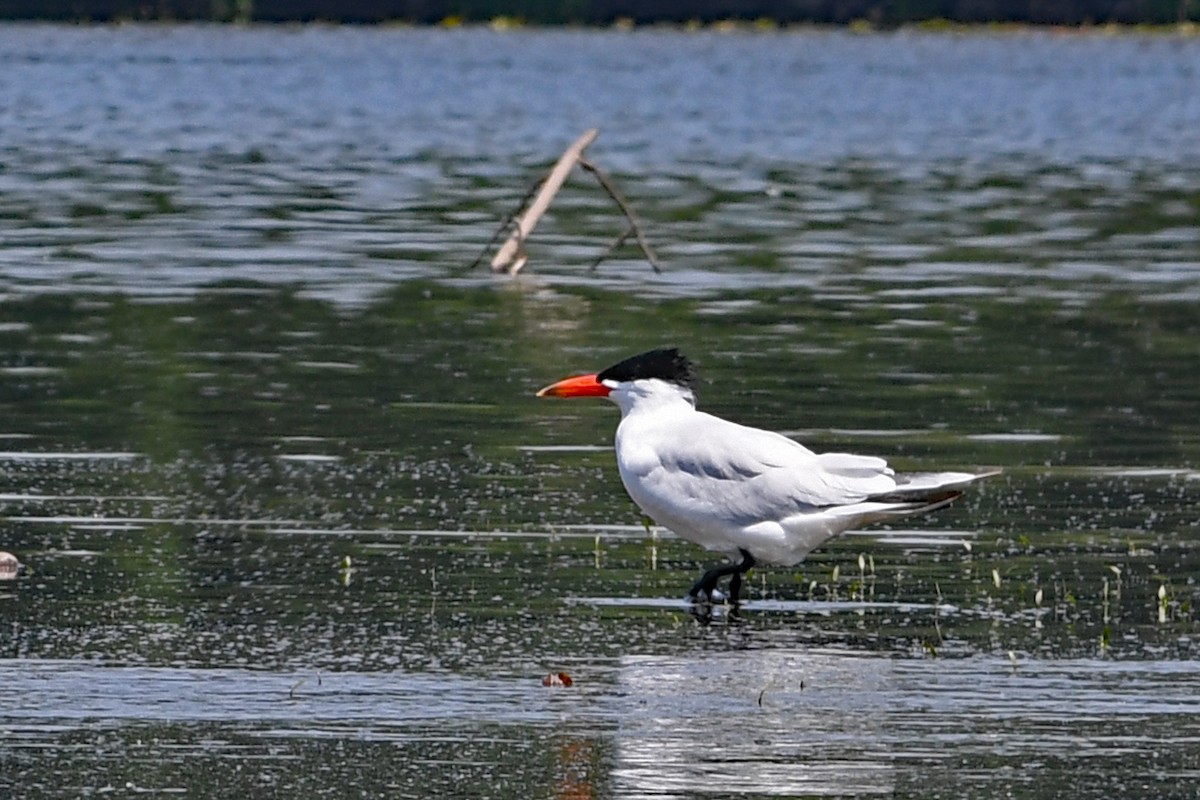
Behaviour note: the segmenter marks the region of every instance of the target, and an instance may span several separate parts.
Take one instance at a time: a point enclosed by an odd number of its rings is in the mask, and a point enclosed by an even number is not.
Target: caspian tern
[[[871,523],[931,511],[946,506],[962,494],[965,485],[997,473],[947,472],[896,475],[883,458],[843,453],[817,453],[780,434],[737,424],[697,410],[695,365],[675,348],[659,348],[626,359],[600,372],[567,378],[539,390],[537,397],[603,397],[615,403],[623,414],[615,435],[615,450],[620,477],[630,497],[652,521],[707,549],[727,554],[732,562],[707,570],[687,594],[692,601],[706,603],[718,599],[717,584],[724,576],[730,576],[728,600],[737,604],[743,574],[758,563],[794,566],[814,549],[844,531]]]

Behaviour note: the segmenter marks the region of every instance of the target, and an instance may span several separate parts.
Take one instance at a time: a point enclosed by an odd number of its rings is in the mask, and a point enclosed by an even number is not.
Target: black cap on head
[[[680,385],[695,392],[697,380],[694,363],[680,352],[677,348],[658,348],[628,358],[609,367],[597,375],[597,381],[612,380],[622,382],[655,378]]]

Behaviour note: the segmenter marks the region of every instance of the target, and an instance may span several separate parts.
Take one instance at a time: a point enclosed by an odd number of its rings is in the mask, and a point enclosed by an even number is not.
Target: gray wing
[[[647,431],[638,432],[642,440],[621,458],[622,475],[637,478],[625,481],[631,495],[651,516],[669,526],[669,520],[708,520],[708,524],[741,527],[759,522],[777,520],[813,509],[855,503],[868,497],[893,491],[896,484],[884,459],[846,454],[818,454],[782,435],[740,425],[698,412],[670,426],[656,426],[651,441],[645,438]]]

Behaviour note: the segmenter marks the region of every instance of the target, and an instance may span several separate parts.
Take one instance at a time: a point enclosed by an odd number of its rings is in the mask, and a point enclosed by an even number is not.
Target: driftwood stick
[[[610,244],[594,261],[588,271],[595,271],[604,260],[617,250],[627,241],[629,237],[635,234],[634,227],[628,227],[625,231]]]
[[[492,259],[491,268],[494,272],[506,271],[514,276],[522,267],[526,260],[523,244],[544,212],[576,163],[583,163],[582,153],[598,136],[598,129],[589,129],[564,151],[544,181],[528,208],[517,217],[514,230]]]
[[[518,215],[522,212],[543,183],[543,180],[539,179],[530,188],[512,213],[506,215],[497,229],[474,261],[466,268],[471,271],[482,262],[487,254],[504,233],[510,229]]]
[[[605,173],[581,155],[578,160],[580,166],[594,175],[602,186],[626,216],[644,254],[656,273],[663,272],[656,256],[643,232],[640,224],[633,210]]]

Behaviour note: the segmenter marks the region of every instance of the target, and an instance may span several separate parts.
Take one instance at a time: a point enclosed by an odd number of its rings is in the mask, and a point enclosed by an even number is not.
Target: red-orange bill
[[[567,378],[545,387],[538,391],[536,397],[607,397],[611,390],[606,386],[598,381],[596,373]]]

